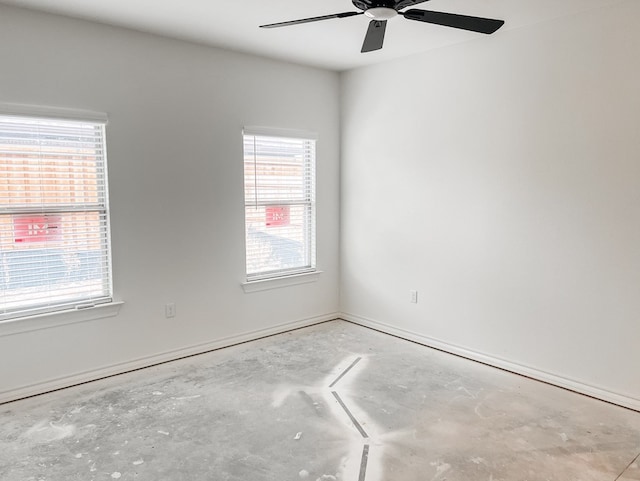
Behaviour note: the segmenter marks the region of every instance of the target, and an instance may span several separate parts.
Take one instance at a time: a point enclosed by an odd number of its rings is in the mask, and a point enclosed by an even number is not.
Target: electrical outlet
[[[175,303],[167,303],[165,306],[165,317],[168,318],[172,318],[176,316],[176,308]]]
[[[410,303],[417,303],[418,301],[418,292],[415,290],[410,290]]]

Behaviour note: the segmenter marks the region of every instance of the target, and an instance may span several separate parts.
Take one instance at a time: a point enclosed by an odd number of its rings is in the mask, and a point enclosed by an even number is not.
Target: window
[[[244,168],[246,247],[246,272],[248,281],[272,278],[315,271],[315,140],[312,134],[287,131],[277,131],[253,128],[244,128]]]
[[[105,121],[82,121],[9,115],[0,115],[0,320],[47,312],[88,306],[111,301],[112,291],[111,285],[105,139]]]

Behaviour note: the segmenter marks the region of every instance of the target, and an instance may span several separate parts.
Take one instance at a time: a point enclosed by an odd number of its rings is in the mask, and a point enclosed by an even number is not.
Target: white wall
[[[342,102],[342,230],[341,307],[347,318],[629,405],[640,409],[640,138],[640,2],[628,0],[611,7],[524,28],[389,63],[348,72],[343,75]],[[419,303],[409,304],[409,289],[419,290]]]
[[[12,335],[6,325],[0,325],[0,401],[119,370],[118,363],[145,364],[173,352],[203,344],[220,345],[289,326],[334,317],[338,307],[339,74],[291,65],[102,25],[0,6],[0,102],[44,105],[106,112],[109,116],[108,139],[115,298],[126,302],[117,317]],[[244,263],[243,176],[241,131],[243,124],[312,130],[318,132],[317,162],[318,268],[324,271],[317,282],[249,294],[243,292]],[[176,302],[177,318],[164,319],[164,303]]]
[[[115,292],[126,303],[117,317],[22,333],[0,324],[0,401],[126,368],[330,317],[338,310],[338,260],[341,256],[341,308],[348,318],[640,408],[640,295],[640,32],[636,27],[640,3],[629,0],[613,7],[497,35],[418,56],[343,74],[341,95],[338,74],[0,5],[0,101],[107,111]],[[318,265],[324,272],[317,282],[245,295],[240,286],[244,271],[241,143],[239,133],[243,124],[296,128],[318,131]],[[342,210],[339,205],[339,121],[342,125]],[[164,303],[177,302],[178,317],[164,319]],[[408,304],[408,289],[419,290],[419,304]]]

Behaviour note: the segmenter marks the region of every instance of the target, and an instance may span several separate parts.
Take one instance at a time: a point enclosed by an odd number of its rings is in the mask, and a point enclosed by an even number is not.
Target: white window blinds
[[[64,120],[0,115],[0,320],[55,310],[86,306],[111,301],[111,284],[107,184],[104,122]]]
[[[291,133],[280,135],[267,135],[263,130],[244,128],[244,175],[245,195],[246,263],[247,281],[307,272],[315,270],[315,139],[310,135]]]

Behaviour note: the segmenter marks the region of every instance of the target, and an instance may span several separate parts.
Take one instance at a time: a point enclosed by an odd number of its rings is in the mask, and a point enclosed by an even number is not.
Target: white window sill
[[[79,309],[72,309],[61,311],[45,313],[36,315],[12,319],[0,322],[0,337],[66,325],[117,316],[121,307],[125,303],[121,301],[99,304],[91,308]]]
[[[250,281],[241,283],[245,293],[248,293],[267,290],[314,282],[317,281],[322,271],[314,271],[312,272],[304,273],[280,277],[260,280]]]

